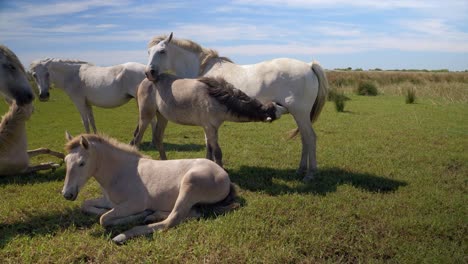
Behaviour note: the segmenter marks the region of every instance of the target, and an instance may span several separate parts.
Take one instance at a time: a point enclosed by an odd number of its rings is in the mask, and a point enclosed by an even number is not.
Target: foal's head
[[[31,87],[28,81],[24,68],[15,54],[9,49],[6,46],[0,45],[0,94],[4,95],[9,99],[15,100],[19,105],[23,105],[31,103],[34,98],[33,92]]]
[[[69,153],[65,158],[66,166],[66,176],[64,186],[62,192],[63,196],[68,200],[75,200],[77,197],[80,190],[91,176],[96,166],[94,150],[92,145],[83,135],[79,137],[74,138],[66,131],[66,138],[68,141],[66,148]]]
[[[33,62],[30,67],[30,71],[37,85],[39,92],[39,100],[42,101],[48,101],[50,96],[49,92],[50,84],[50,76],[49,71],[47,67],[47,62],[51,59],[45,59],[47,60],[42,60]]]

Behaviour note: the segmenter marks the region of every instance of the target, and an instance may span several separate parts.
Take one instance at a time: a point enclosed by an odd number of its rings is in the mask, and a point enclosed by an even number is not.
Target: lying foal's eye
[[[85,164],[85,162],[80,162],[79,165],[79,167],[83,167]]]

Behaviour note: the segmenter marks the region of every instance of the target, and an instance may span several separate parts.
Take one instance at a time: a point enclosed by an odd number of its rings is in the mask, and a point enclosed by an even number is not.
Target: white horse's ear
[[[73,136],[67,131],[65,131],[65,138],[68,142],[69,141],[73,139]]]
[[[167,37],[165,41],[166,44],[170,42],[171,41],[173,36],[173,32],[171,32],[169,36],[168,35],[168,39]]]
[[[84,149],[88,150],[89,146],[89,143],[87,139],[83,136],[81,136],[80,140],[80,144]]]

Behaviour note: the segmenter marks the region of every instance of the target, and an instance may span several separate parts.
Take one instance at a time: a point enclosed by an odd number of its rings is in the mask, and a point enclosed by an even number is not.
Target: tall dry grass
[[[327,75],[331,88],[350,93],[354,91],[360,83],[367,81],[371,81],[377,84],[379,93],[383,94],[404,96],[407,90],[414,89],[419,97],[426,97],[434,99],[441,99],[456,102],[468,102],[468,72],[408,72],[386,71],[327,71]]]

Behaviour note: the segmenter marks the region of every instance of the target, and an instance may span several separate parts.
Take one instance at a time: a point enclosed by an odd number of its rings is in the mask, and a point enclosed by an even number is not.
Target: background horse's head
[[[30,71],[38,87],[39,97],[40,101],[48,101],[50,96],[49,92],[50,84],[50,76],[49,71],[47,67],[47,63],[50,59],[44,59],[46,60],[34,61],[30,66]]]
[[[169,43],[171,42],[173,34],[171,33],[168,37],[153,46],[149,47],[148,51],[149,57],[148,63],[145,72],[146,75],[149,80],[154,81],[156,80],[158,74],[169,70],[169,63],[171,54],[170,53],[170,48]]]
[[[83,135],[74,138],[66,131],[66,137],[67,141],[66,148],[69,153],[64,159],[66,163],[66,174],[64,186],[62,190],[62,195],[68,200],[75,200],[77,197],[80,190],[91,176],[96,166],[93,148],[92,144]]]
[[[34,98],[34,93],[33,95],[32,89],[28,81],[26,73],[24,68],[15,54],[9,49],[6,46],[0,45],[0,93],[4,95],[8,99],[16,101],[18,105],[22,105],[31,103]]]

